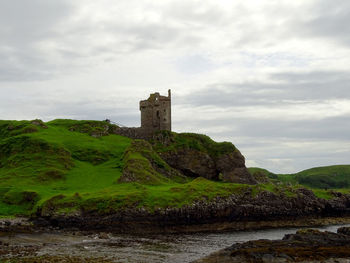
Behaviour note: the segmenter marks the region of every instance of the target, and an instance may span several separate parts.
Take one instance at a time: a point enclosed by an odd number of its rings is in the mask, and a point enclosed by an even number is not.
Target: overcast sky
[[[0,119],[42,119],[46,121],[57,118],[90,119],[102,120],[108,118],[128,126],[140,126],[139,101],[148,97],[149,93],[158,91],[165,95],[168,89],[172,89],[173,98],[172,105],[173,129],[178,132],[193,132],[204,133],[219,141],[231,141],[238,147],[246,158],[246,165],[266,168],[274,172],[294,172],[310,167],[334,164],[350,164],[350,0],[205,0],[152,0],[0,0]]]

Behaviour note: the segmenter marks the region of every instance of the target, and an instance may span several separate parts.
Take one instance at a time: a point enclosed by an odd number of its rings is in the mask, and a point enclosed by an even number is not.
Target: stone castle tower
[[[166,130],[171,131],[171,91],[169,88],[168,92],[168,96],[162,96],[157,92],[152,94],[151,93],[149,99],[140,101],[141,121],[141,129],[142,129],[148,132],[152,132],[160,130]]]

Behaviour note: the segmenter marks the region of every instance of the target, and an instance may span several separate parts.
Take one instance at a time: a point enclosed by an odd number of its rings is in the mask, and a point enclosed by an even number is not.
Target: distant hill
[[[248,168],[249,172],[253,174],[262,174],[266,176],[271,179],[289,183],[298,184],[313,188],[324,189],[345,189],[350,188],[350,165],[335,165],[333,166],[317,167],[309,169],[293,174],[275,174],[265,169],[259,168]]]

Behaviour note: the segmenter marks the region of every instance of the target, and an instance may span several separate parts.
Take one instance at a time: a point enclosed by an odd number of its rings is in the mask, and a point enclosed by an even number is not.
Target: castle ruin
[[[140,101],[141,121],[141,127],[134,128],[132,127],[118,127],[115,131],[115,133],[124,136],[134,139],[151,139],[156,131],[164,130],[171,131],[171,91],[169,88],[168,92],[168,96],[161,96],[158,92],[151,94],[148,99]]]
[[[153,133],[154,131],[165,130],[171,131],[171,91],[169,88],[168,92],[168,96],[162,96],[157,92],[152,94],[151,93],[149,99],[140,101],[141,121],[141,129]]]

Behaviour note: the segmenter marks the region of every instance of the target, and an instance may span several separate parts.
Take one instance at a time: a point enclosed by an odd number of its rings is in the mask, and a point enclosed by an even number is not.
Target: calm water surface
[[[31,234],[18,234],[10,236],[0,236],[0,240],[8,243],[28,245],[40,245],[41,247],[37,253],[39,256],[44,254],[57,255],[65,255],[89,257],[101,257],[110,259],[116,262],[135,262],[139,263],[144,262],[151,263],[166,262],[183,263],[192,261],[198,259],[218,250],[229,246],[234,243],[260,239],[280,239],[286,234],[295,233],[298,228],[285,228],[279,229],[217,233],[182,234],[172,235],[169,234],[161,235],[134,236],[107,234],[99,235],[95,234],[91,235],[75,235],[72,233],[53,233]],[[334,225],[316,228],[334,232],[341,226],[350,226],[350,224],[346,225]]]

